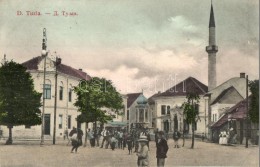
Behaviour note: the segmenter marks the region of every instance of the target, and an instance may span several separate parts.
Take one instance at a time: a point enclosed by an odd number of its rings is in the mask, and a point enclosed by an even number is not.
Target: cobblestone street
[[[38,141],[15,142],[14,145],[4,145],[2,140],[1,142],[0,149],[0,166],[3,167],[7,166],[42,167],[56,167],[61,166],[66,167],[77,166],[106,167],[104,166],[113,167],[132,167],[136,166],[136,160],[137,158],[135,154],[129,155],[127,149],[123,150],[117,149],[113,151],[110,149],[102,149],[97,147],[93,148],[89,147],[80,147],[77,154],[70,152],[71,147],[66,145],[65,141],[58,141],[56,145],[52,145],[50,141],[46,141],[44,146],[40,146]],[[168,157],[166,160],[166,166],[240,166],[252,166],[256,167],[259,166],[259,150],[257,146],[251,146],[247,149],[243,146],[222,146],[217,144],[198,141],[195,141],[195,149],[190,149],[191,142],[189,140],[185,142],[185,147],[178,148],[173,148],[173,140],[169,139],[168,142],[169,148]],[[155,142],[151,142],[149,154],[150,158],[150,166],[156,166],[155,150],[156,152]]]

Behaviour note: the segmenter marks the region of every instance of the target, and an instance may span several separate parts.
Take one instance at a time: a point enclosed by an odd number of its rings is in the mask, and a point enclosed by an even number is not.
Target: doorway
[[[44,114],[44,134],[46,135],[50,135],[50,114]]]

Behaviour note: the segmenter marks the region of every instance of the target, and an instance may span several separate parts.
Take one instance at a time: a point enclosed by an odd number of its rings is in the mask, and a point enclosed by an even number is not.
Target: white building
[[[204,98],[206,103],[205,105],[208,106],[209,118],[208,117],[209,122],[209,126],[214,125],[214,123],[218,121],[228,110],[242,100],[246,98],[246,82],[245,73],[240,73],[240,77],[236,77],[232,78],[221,84],[207,93]],[[212,135],[211,131],[208,132],[210,136]]]
[[[76,95],[73,91],[73,87],[77,86],[82,78],[83,79],[89,80],[91,77],[80,69],[78,70],[66,65],[62,64],[57,65],[57,99],[56,122],[56,138],[63,137],[65,129],[71,130],[72,128],[77,126],[76,118],[78,114],[77,109],[74,105],[76,99]],[[51,139],[53,135],[54,125],[54,113],[55,91],[55,62],[48,57],[46,59],[46,70],[45,77],[46,75],[45,84],[45,100],[44,123],[44,133],[46,139],[50,138]],[[43,92],[44,65],[44,59],[40,56],[31,59],[23,63],[23,64],[31,74],[34,81],[34,87],[37,92]],[[24,138],[41,138],[41,125],[28,127],[24,126],[13,126],[13,137]],[[4,126],[0,126],[3,131],[3,136],[8,136],[8,129]],[[84,126],[82,126],[83,133],[85,131]],[[43,109],[41,106],[41,110]]]
[[[195,133],[200,134],[204,133],[206,129],[206,121],[207,115],[205,107],[205,103],[203,97],[207,92],[208,87],[193,77],[189,77],[166,91],[165,92],[156,94],[150,98],[149,97],[150,110],[153,114],[153,127],[159,130],[165,130],[163,131],[173,132],[175,128],[182,132],[184,127],[187,133],[191,133],[191,129],[183,120],[183,110],[179,108],[186,100],[186,96],[187,92],[191,92],[196,90],[199,94],[200,98],[200,102],[198,106],[199,114],[200,119],[195,126]]]

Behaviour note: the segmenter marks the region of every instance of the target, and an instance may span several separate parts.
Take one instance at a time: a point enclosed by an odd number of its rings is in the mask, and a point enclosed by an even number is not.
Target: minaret
[[[210,45],[206,46],[206,50],[208,54],[208,92],[216,87],[216,54],[218,51],[218,47],[216,44],[215,26],[214,13],[212,4],[212,0],[211,2],[211,8],[209,24],[209,44]]]

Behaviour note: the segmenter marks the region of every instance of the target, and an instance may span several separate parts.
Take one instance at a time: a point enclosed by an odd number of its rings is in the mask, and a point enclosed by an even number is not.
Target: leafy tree
[[[108,122],[106,121],[113,120],[111,116],[105,114],[105,108],[111,109],[118,113],[119,110],[123,108],[123,104],[122,103],[123,101],[121,95],[116,90],[111,81],[104,78],[93,77],[91,80],[85,81],[87,80],[82,80],[77,87],[74,88],[74,90],[77,95],[77,99],[74,105],[78,107],[78,111],[82,113],[78,116],[77,121],[81,123],[85,122],[86,124],[86,130],[87,128],[87,123],[92,122],[96,123],[98,121],[102,123],[102,124]]]
[[[249,104],[249,116],[252,122],[255,123],[259,123],[259,80],[253,80],[255,81],[250,81],[249,84],[249,88],[252,94],[251,95],[251,100],[250,98],[251,102]]]
[[[34,87],[33,80],[30,73],[26,72],[26,68],[19,64],[12,61],[6,62],[0,67],[0,125],[6,125],[9,129],[9,137],[6,144],[12,144],[12,130],[13,126],[23,125],[27,125],[29,126],[41,124],[41,112],[39,108],[41,107],[41,93],[35,92]]]
[[[193,92],[187,92],[186,97],[186,101],[182,105],[183,111],[183,115],[187,123],[192,125],[192,143],[191,147],[193,150],[194,146],[194,137],[195,125],[200,118],[199,119],[199,114],[198,107],[200,98],[198,93],[195,91]]]

